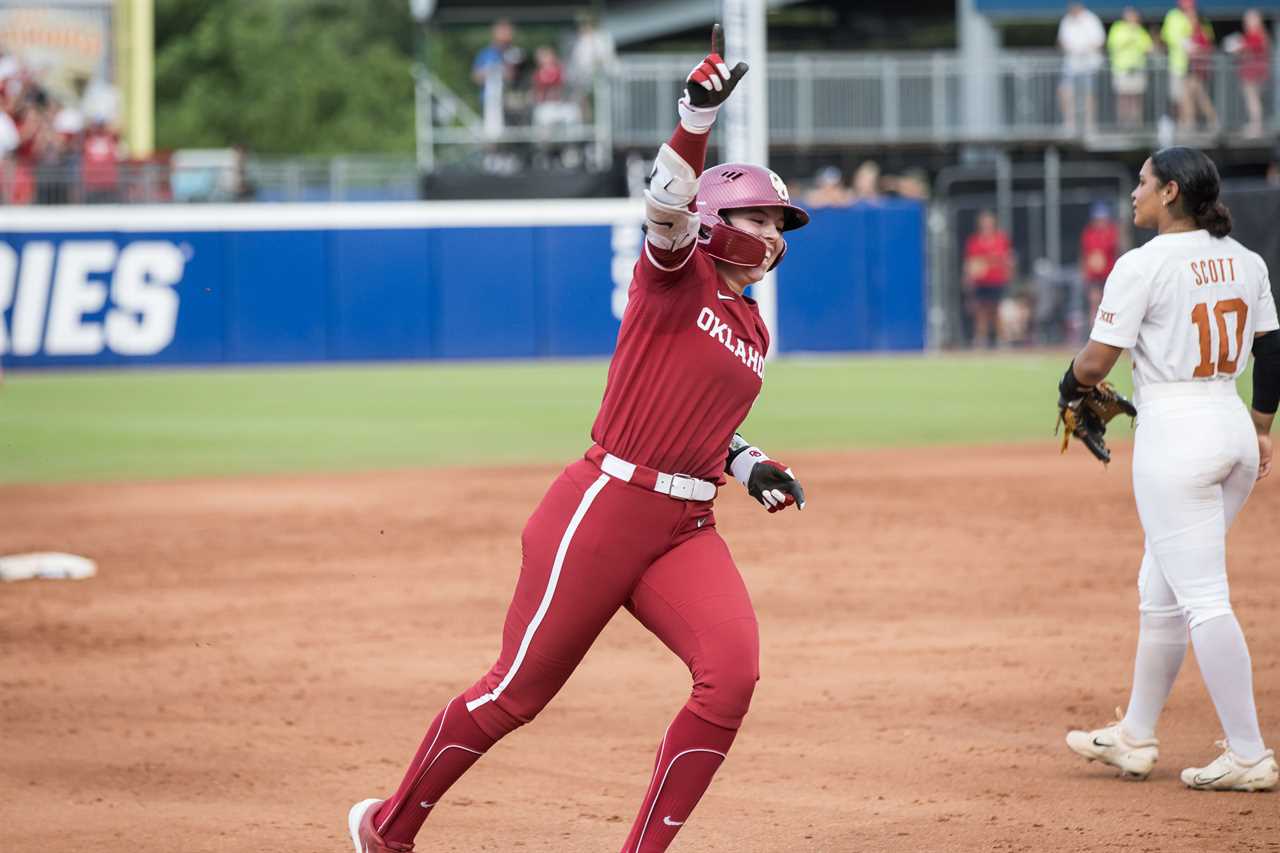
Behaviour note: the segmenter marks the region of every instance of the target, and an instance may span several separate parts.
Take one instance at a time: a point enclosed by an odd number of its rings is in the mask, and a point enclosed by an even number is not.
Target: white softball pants
[[[1232,613],[1226,569],[1226,532],[1253,489],[1259,464],[1256,433],[1247,409],[1230,381],[1165,383],[1141,389],[1133,461],[1133,486],[1146,541],[1146,550],[1139,575],[1140,612],[1158,617],[1185,616],[1191,629],[1213,618]]]

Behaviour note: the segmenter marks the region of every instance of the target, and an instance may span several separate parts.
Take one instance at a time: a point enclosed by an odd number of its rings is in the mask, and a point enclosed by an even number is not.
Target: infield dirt
[[[0,846],[6,853],[184,851],[347,851],[345,816],[351,802],[391,791],[438,706],[477,678],[496,656],[505,606],[519,563],[519,530],[558,466],[506,469],[0,488],[0,551],[67,550],[96,558],[100,576],[83,582],[28,582],[0,585]],[[1130,490],[1128,446],[1106,471],[1076,447],[1062,459],[1050,441],[1034,446],[789,456],[809,495],[808,510],[769,517],[733,484],[723,490],[716,516],[752,592],[761,622],[762,680],[731,756],[671,851],[752,853],[873,851],[1280,850],[1280,795],[1195,793],[1180,786],[1178,770],[1213,758],[1219,727],[1190,654],[1161,725],[1161,760],[1148,782],[1126,782],[1068,752],[1062,738],[1071,727],[1103,725],[1126,699],[1137,627],[1135,579],[1143,545]],[[662,731],[689,691],[685,667],[624,611],[612,622],[567,687],[538,720],[497,746],[453,790],[419,837],[418,850],[611,853],[619,848],[643,793]],[[1274,543],[1280,479],[1262,482],[1230,535],[1233,600],[1251,646],[1264,734],[1280,745],[1280,594]]]

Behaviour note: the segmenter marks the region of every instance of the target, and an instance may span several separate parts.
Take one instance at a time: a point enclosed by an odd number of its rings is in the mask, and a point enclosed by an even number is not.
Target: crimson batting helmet
[[[730,224],[725,216],[729,211],[745,208],[781,208],[784,219],[782,231],[794,230],[809,223],[809,214],[791,203],[786,185],[777,174],[766,168],[748,164],[729,163],[716,166],[704,172],[700,179],[696,202],[700,223],[699,244],[714,258],[737,266],[754,267],[763,262],[768,247],[764,240]],[[770,271],[778,265],[786,251],[786,241],[780,239],[780,249],[770,266]]]

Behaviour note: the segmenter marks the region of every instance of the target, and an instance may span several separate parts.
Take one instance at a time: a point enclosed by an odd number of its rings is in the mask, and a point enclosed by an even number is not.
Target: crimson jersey
[[[768,332],[754,300],[736,294],[720,280],[712,258],[696,248],[686,262],[671,269],[658,265],[647,242],[635,270],[601,407],[593,426],[592,439],[607,451],[627,461],[669,473],[680,473],[720,483],[731,436],[747,415],[762,386]],[[684,250],[672,255],[658,251],[662,261],[684,257]]]

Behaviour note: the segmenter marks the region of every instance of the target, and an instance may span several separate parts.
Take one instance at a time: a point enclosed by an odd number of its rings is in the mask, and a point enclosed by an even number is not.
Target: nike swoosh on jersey
[[[720,300],[727,301],[734,301],[736,297],[732,295],[728,295],[718,292],[717,291],[717,295]]]

